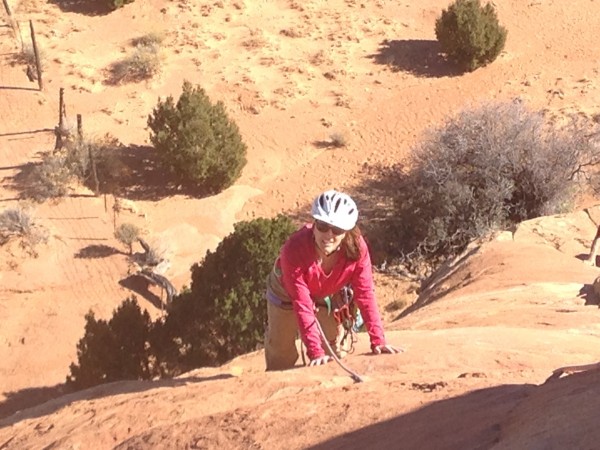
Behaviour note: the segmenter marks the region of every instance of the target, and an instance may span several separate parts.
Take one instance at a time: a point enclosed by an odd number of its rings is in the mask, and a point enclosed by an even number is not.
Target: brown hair
[[[361,255],[360,250],[360,242],[362,234],[357,224],[353,229],[347,231],[342,242],[347,258],[353,261],[359,260]]]

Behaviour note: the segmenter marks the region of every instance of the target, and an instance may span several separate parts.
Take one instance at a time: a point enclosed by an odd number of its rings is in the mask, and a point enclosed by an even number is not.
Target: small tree
[[[505,46],[507,30],[499,24],[494,7],[488,2],[485,7],[481,6],[480,0],[457,0],[441,13],[441,16],[436,20],[435,29],[436,36],[444,53],[463,70],[472,71],[495,60]]]
[[[129,223],[124,223],[119,225],[115,231],[114,234],[117,240],[127,246],[129,250],[129,254],[132,255],[133,251],[133,243],[137,240],[141,233],[141,230],[136,225]]]
[[[126,379],[149,379],[151,375],[149,366],[148,337],[151,326],[151,321],[149,315],[146,311],[142,312],[135,298],[131,297],[123,302],[114,312],[110,321],[96,320],[92,311],[85,316],[86,322],[84,335],[77,345],[78,364],[70,364],[70,373],[67,377],[67,384],[75,389],[82,389],[103,383]]]
[[[192,87],[191,83],[184,81],[183,91],[177,103],[170,96],[164,101],[160,101],[148,119],[148,125],[152,131],[150,138],[158,153],[163,165],[182,182],[194,186],[207,193],[217,193],[232,185],[239,177],[246,162],[246,146],[243,142],[237,125],[228,118],[222,101],[213,105],[204,90],[199,87]]]
[[[116,364],[114,352],[116,346],[114,341],[114,337],[107,322],[102,320],[96,320],[94,314],[90,311],[85,317],[86,323],[84,336],[77,345],[78,364],[72,363],[70,366],[70,375],[67,376],[67,384],[71,386],[75,389],[82,389],[106,382],[110,380],[111,376],[116,370]]]
[[[208,252],[203,262],[192,267],[192,289],[175,299],[164,324],[157,332],[161,339],[153,340],[153,348],[162,347],[158,352],[159,361],[170,367],[170,374],[176,374],[196,367],[220,364],[233,357],[256,349],[263,341],[266,318],[266,306],[264,296],[266,279],[284,241],[295,228],[290,219],[281,215],[274,219],[257,219],[236,224],[234,231],[221,242],[215,252]]]

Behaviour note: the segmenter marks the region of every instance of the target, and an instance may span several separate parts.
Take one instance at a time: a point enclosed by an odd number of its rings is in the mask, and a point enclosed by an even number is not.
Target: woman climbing
[[[355,202],[346,194],[333,190],[329,190],[319,195],[314,201],[312,207],[313,222],[304,226],[289,237],[283,246],[271,272],[268,277],[266,295],[267,301],[268,325],[265,335],[266,370],[281,370],[293,367],[299,357],[295,342],[298,331],[307,351],[311,366],[324,364],[333,359],[322,346],[319,323],[328,342],[337,350],[338,324],[333,314],[329,314],[327,301],[346,286],[350,285],[370,339],[372,353],[397,353],[403,350],[386,343],[380,316],[375,299],[371,261],[366,243],[357,225],[358,211]]]

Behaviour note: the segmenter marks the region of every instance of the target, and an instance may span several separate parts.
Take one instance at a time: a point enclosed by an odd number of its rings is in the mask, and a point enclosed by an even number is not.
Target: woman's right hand
[[[309,366],[312,366],[323,365],[327,363],[332,360],[332,357],[327,355],[317,358],[314,359],[310,361]]]

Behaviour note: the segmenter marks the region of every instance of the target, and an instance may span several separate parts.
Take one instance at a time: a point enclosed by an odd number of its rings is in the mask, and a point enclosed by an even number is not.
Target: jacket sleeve
[[[286,245],[283,250],[280,257],[280,264],[282,272],[282,282],[292,302],[293,308],[297,319],[300,336],[307,348],[308,357],[312,360],[324,356],[325,352],[322,347],[321,340],[316,321],[316,316],[314,310],[314,303],[304,277],[304,268],[299,262],[300,260],[299,255],[294,254],[293,249]]]
[[[381,319],[375,297],[371,262],[368,248],[365,241],[362,238],[360,247],[361,255],[354,272],[351,285],[354,291],[354,299],[360,311],[364,321],[366,329],[369,335],[371,344],[371,348],[378,345],[385,345],[385,338]]]

